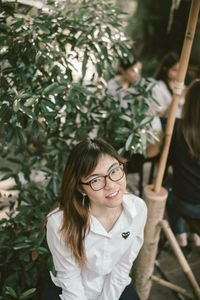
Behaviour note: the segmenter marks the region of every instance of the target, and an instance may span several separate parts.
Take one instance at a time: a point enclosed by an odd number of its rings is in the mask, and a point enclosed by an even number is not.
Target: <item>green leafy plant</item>
[[[1,181],[11,178],[16,182],[13,188],[19,192],[16,199],[10,198],[7,216],[0,220],[0,300],[23,299],[38,300],[47,269],[53,267],[45,239],[43,224],[46,215],[57,203],[62,172],[70,150],[80,139],[93,135],[96,130],[98,135],[108,139],[114,135],[113,143],[117,147],[124,147],[125,151],[145,153],[145,144],[144,139],[149,140],[147,131],[150,130],[150,118],[146,119],[148,106],[147,96],[148,85],[139,84],[137,88],[143,95],[137,105],[133,105],[131,109],[131,115],[127,116],[125,111],[121,116],[114,106],[109,112],[109,118],[105,120],[103,110],[105,97],[109,97],[105,92],[102,96],[102,90],[106,87],[101,83],[111,75],[115,74],[114,66],[119,58],[126,56],[132,57],[131,44],[124,36],[121,27],[121,13],[108,1],[89,0],[70,3],[50,1],[46,4],[36,1],[35,3],[40,9],[14,2],[0,2],[0,79],[1,83],[0,92],[0,154],[3,165],[0,169],[2,174]],[[141,140],[142,129],[146,130]],[[32,6],[35,1],[29,1]]]

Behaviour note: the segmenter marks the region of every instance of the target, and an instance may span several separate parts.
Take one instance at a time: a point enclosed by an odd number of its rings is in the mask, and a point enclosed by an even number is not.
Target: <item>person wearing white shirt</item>
[[[172,100],[173,93],[175,86],[175,82],[177,74],[179,67],[179,58],[176,53],[172,52],[170,52],[165,55],[161,61],[155,74],[154,77],[157,81],[156,85],[153,87],[152,92],[153,97],[155,98],[158,103],[158,104],[154,102],[152,104],[153,109],[154,109],[159,117],[163,117],[164,118],[168,117],[170,107]],[[181,118],[181,113],[184,102],[185,87],[183,87],[182,95],[181,96],[179,100],[179,104],[176,112],[176,116],[177,118]]]
[[[133,262],[137,256],[143,243],[143,235],[147,214],[147,209],[143,200],[131,194],[126,194],[125,159],[119,156],[112,146],[101,139],[86,139],[77,144],[70,154],[64,171],[61,189],[61,198],[59,207],[49,214],[47,218],[47,242],[52,255],[56,274],[52,274],[44,290],[42,300],[138,300],[139,298],[134,288],[129,275]]]

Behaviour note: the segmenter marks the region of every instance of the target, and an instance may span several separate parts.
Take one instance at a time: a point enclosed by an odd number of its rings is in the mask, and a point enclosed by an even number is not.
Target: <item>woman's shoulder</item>
[[[158,80],[156,85],[160,87],[167,87],[166,83],[162,80]]]
[[[63,215],[63,211],[58,208],[56,208],[47,215],[47,225],[48,227],[57,226],[55,227],[60,228],[62,225]]]
[[[168,90],[166,83],[162,80],[158,80],[154,86],[153,89],[153,91],[167,91],[165,90],[169,91]]]
[[[115,91],[120,88],[120,85],[114,76],[113,78],[112,78],[108,81],[107,86],[108,91]]]
[[[123,203],[124,211],[130,223],[130,226],[134,226],[132,227],[136,229],[136,232],[138,228],[144,228],[147,218],[147,208],[146,204],[143,199],[140,198],[132,194],[125,194],[123,199]],[[135,224],[137,224],[136,228],[135,225]]]
[[[144,201],[144,200],[137,196],[129,193],[128,193],[124,195],[123,200],[124,205],[128,208],[132,210],[134,209],[146,212],[147,211],[147,207],[145,202]]]
[[[159,80],[155,85],[152,90],[152,94],[154,98],[158,101],[161,106],[162,107],[158,106],[159,110],[162,109],[163,104],[165,104],[165,101],[171,99],[171,95],[169,90],[165,82],[161,80]]]

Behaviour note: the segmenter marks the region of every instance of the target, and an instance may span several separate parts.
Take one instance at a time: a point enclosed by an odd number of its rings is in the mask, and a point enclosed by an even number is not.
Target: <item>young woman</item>
[[[125,159],[119,156],[111,145],[100,139],[87,139],[76,145],[69,157],[64,171],[61,189],[61,199],[59,207],[48,215],[47,226],[47,242],[52,255],[56,273],[56,277],[52,274],[44,292],[42,300],[118,300],[139,299],[132,284],[129,275],[132,264],[138,254],[143,242],[143,233],[146,220],[147,210],[144,201],[133,195],[126,193]]]
[[[158,116],[163,117],[167,117],[169,112],[169,109],[172,99],[175,82],[179,66],[179,58],[176,53],[172,52],[166,54],[161,61],[155,74],[154,77],[158,82],[157,83],[154,87],[153,90],[153,97],[158,101],[159,105],[154,102],[152,105],[156,112]],[[179,104],[176,117],[179,118],[181,117],[181,112],[182,106],[184,102],[184,94],[185,92],[183,88],[183,92],[182,96],[179,101]]]
[[[167,204],[167,209],[170,223],[172,228],[177,235],[177,239],[184,252],[187,253],[187,243],[188,243],[183,221],[181,217],[183,215],[191,218],[200,220],[200,121],[200,79],[199,79],[192,82],[187,91],[183,107],[181,120],[177,120],[170,148],[169,159],[172,165],[173,169],[172,191],[169,194]],[[196,246],[200,246],[200,237],[196,234],[192,234],[192,238]]]

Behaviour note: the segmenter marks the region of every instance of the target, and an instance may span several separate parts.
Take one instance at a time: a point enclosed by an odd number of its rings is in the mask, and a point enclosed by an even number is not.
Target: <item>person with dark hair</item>
[[[172,98],[175,85],[175,82],[179,66],[179,58],[177,54],[173,52],[170,52],[164,56],[159,65],[158,68],[155,73],[154,78],[158,81],[156,85],[154,87],[152,91],[153,96],[156,100],[158,103],[153,102],[152,105],[158,116],[167,118],[166,117],[168,116],[170,105],[172,101]],[[179,105],[177,111],[176,117],[179,118],[181,117],[181,112],[182,106],[184,102],[184,94],[185,92],[183,88],[183,92],[181,97],[179,101]]]
[[[140,60],[134,55],[131,61],[128,57],[126,57],[120,60],[118,66],[118,72],[115,78],[113,78],[108,82],[107,87],[107,92],[111,97],[106,105],[110,111],[111,101],[115,101],[119,103],[118,110],[124,110],[125,113],[129,115],[132,106],[136,98],[139,102],[140,96],[135,96],[134,86],[139,80],[142,69],[142,64]],[[161,123],[159,118],[155,114],[151,124],[153,133],[158,136],[159,141],[155,139],[154,143],[147,145],[146,153],[148,158],[156,157],[160,152],[162,144],[162,139],[163,135]],[[137,156],[139,157],[143,160],[142,156]],[[148,114],[151,114],[150,110]]]
[[[120,156],[111,145],[101,139],[85,139],[75,146],[69,157],[64,171],[61,188],[61,198],[59,207],[49,214],[47,218],[47,242],[52,255],[56,273],[55,277],[52,272],[41,299],[46,300],[55,300],[59,299],[66,300],[135,300],[139,298],[133,286],[129,273],[133,262],[137,256],[143,243],[143,233],[147,215],[146,205],[143,200],[131,194],[126,194],[126,181],[125,166],[126,160]]]
[[[139,107],[139,101],[143,96],[141,90],[137,87],[142,85],[143,78],[141,77],[142,65],[141,61],[134,54],[131,61],[129,57],[124,57],[119,60],[116,76],[108,81],[106,92],[108,97],[105,105],[107,116],[108,121],[109,119],[109,115],[116,111],[129,116],[133,117],[134,106],[135,108]],[[126,154],[128,158],[127,166],[127,170],[128,174],[135,173],[139,173],[138,193],[141,197],[143,193],[143,180],[142,171],[143,165],[146,161],[146,158],[152,160],[152,167],[157,162],[162,146],[163,138],[163,134],[161,122],[159,117],[154,113],[152,114],[153,111],[150,108],[150,104],[151,102],[149,98],[149,109],[146,113],[148,117],[152,115],[151,126],[151,131],[155,138],[151,143],[147,143],[145,151],[146,153],[146,157],[142,154],[131,154],[133,155]],[[133,185],[128,183],[128,187],[133,191],[137,193],[136,189]],[[120,143],[118,148],[123,147]],[[141,91],[138,93],[139,89]]]
[[[119,101],[120,105],[120,107],[127,109],[128,107],[128,102],[130,102],[132,98],[124,100],[124,98],[127,94],[132,86],[138,79],[140,75],[142,68],[142,64],[139,60],[139,59],[134,56],[132,60],[128,59],[128,57],[120,60],[118,66],[117,75],[113,78],[112,78],[108,81],[107,88],[108,93],[112,96],[115,101]],[[110,102],[105,105],[109,106]]]
[[[200,79],[196,79],[190,84],[186,93],[185,102],[183,106],[181,119],[176,121],[169,153],[169,161],[172,165],[173,170],[172,189],[169,193],[167,204],[167,210],[171,227],[175,233],[180,246],[186,253],[188,243],[183,221],[182,216],[200,220],[200,121]],[[200,246],[200,237],[194,233],[191,236],[196,246]]]

